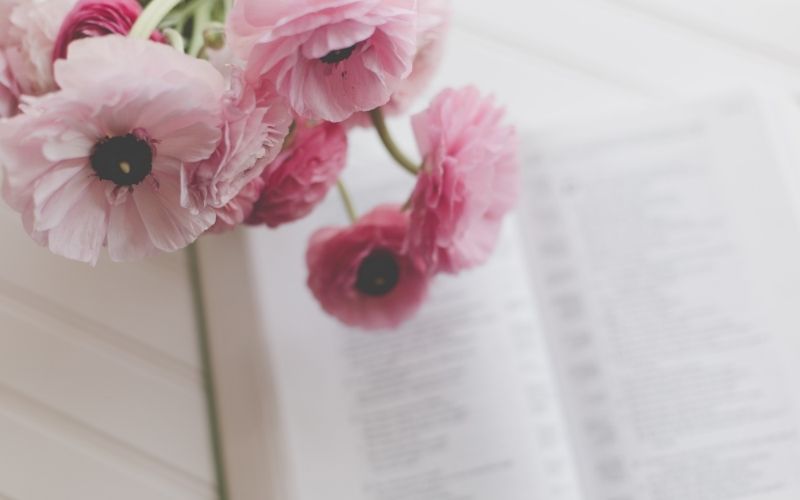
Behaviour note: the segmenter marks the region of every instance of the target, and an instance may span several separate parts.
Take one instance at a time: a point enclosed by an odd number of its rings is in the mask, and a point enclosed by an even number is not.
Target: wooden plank
[[[108,499],[121,500],[212,500],[214,496],[210,486],[187,479],[164,468],[154,467],[153,463],[126,451],[125,447],[115,446],[113,442],[99,440],[92,434],[86,435],[79,426],[72,425],[65,419],[53,419],[47,414],[36,413],[0,388],[0,441],[4,450],[0,455],[0,482],[4,496],[20,500]],[[57,432],[53,432],[55,425],[63,428]]]
[[[47,302],[66,311],[74,311],[77,315],[90,318],[96,323],[107,326],[109,332],[124,335],[128,341],[143,344],[174,360],[176,366],[195,370],[198,366],[192,318],[191,301],[183,254],[172,254],[140,263],[114,264],[104,260],[95,268],[53,255],[46,249],[38,246],[26,235],[18,218],[9,209],[0,203],[0,210],[6,214],[0,218],[3,259],[14,264],[0,266],[0,280],[35,293]]]
[[[145,365],[83,340],[79,333],[43,314],[37,315],[20,311],[6,302],[0,302],[0,344],[3,348],[0,358],[0,383],[52,409],[54,413],[65,415],[104,435],[117,436],[132,448],[152,456],[201,480],[209,481],[211,471],[203,396],[195,383],[166,378]]]

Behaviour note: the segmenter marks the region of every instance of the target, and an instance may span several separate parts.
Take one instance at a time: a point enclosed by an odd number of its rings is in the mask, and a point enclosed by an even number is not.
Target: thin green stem
[[[189,54],[195,57],[199,55],[205,46],[205,37],[204,35],[206,27],[211,23],[211,16],[214,5],[212,2],[207,2],[200,5],[195,14],[192,37],[189,47]]]
[[[169,42],[171,46],[180,52],[185,52],[185,42],[183,36],[176,30],[172,28],[163,29],[163,33]]]
[[[354,223],[358,220],[358,216],[351,198],[347,189],[343,182],[340,179],[337,183],[338,190],[343,203],[349,218],[352,223]]]
[[[170,12],[183,0],[153,0],[144,9],[131,29],[129,36],[133,38],[149,39],[153,32]]]
[[[171,11],[168,16],[166,16],[163,23],[169,25],[183,25],[193,16],[199,5],[208,1],[209,0],[190,0],[183,5]]]
[[[187,250],[188,268],[191,284],[191,290],[202,373],[202,378],[207,412],[212,455],[218,500],[230,500],[226,471],[224,463],[224,452],[218,403],[215,382],[208,324],[207,320],[205,302],[203,295],[198,251],[196,243],[189,246]]]
[[[373,124],[385,147],[389,153],[398,164],[414,176],[419,175],[420,167],[406,156],[397,145],[393,139],[388,129],[383,112],[378,108],[369,112]]]

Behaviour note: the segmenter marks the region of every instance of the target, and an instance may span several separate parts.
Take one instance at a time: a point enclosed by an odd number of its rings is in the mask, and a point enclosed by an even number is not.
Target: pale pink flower
[[[16,113],[18,104],[17,99],[18,92],[15,90],[16,86],[10,74],[4,53],[0,49],[0,119],[12,116]]]
[[[224,110],[221,140],[212,156],[199,162],[185,165],[182,169],[183,189],[182,202],[184,206],[199,212],[207,207],[221,209],[237,196],[242,189],[259,176],[280,152],[292,122],[292,117],[284,101],[272,92],[255,89],[243,81],[239,71],[234,71],[229,81],[229,87],[224,99]]]
[[[417,49],[414,59],[412,73],[398,84],[389,102],[382,107],[384,115],[391,116],[400,115],[408,111],[411,106],[427,88],[436,74],[444,54],[446,36],[449,30],[451,11],[450,0],[418,0]],[[372,123],[368,113],[356,113],[346,121],[348,127],[369,127]]]
[[[63,22],[77,0],[24,0],[15,3],[8,15],[6,31],[0,34],[0,47],[5,53],[10,73],[18,88],[19,93],[25,95],[41,95],[57,88],[53,78],[53,53],[56,40]]]
[[[60,90],[38,98],[28,98],[23,102],[22,114],[0,123],[0,163],[5,167],[4,197],[11,207],[22,213],[24,224],[34,239],[55,253],[76,260],[95,264],[105,244],[113,261],[135,260],[162,251],[175,251],[188,245],[213,224],[216,216],[211,208],[194,213],[181,206],[180,169],[185,162],[196,162],[212,155],[220,140],[224,78],[208,63],[180,53],[166,45],[112,35],[75,41],[70,48],[70,58],[55,63],[55,77]]]
[[[450,0],[418,0],[418,27],[417,50],[414,60],[412,73],[399,84],[390,101],[384,109],[388,115],[404,113],[429,85],[439,67],[444,54],[446,38],[449,29],[451,13]]]
[[[285,150],[262,174],[265,185],[260,197],[247,221],[250,224],[264,224],[273,228],[305,217],[322,201],[335,183],[346,164],[348,145],[347,135],[343,126],[339,124],[328,123],[312,126],[300,122],[295,130],[295,134]]]
[[[207,57],[210,63],[228,79],[232,79],[237,72],[241,73],[245,65],[244,62],[237,58],[228,42],[224,46],[218,49],[208,48],[206,50]]]
[[[209,233],[220,234],[231,230],[240,225],[249,217],[253,210],[255,204],[260,196],[264,186],[264,182],[260,177],[255,179],[242,189],[238,195],[225,206],[216,210],[217,218],[216,222],[208,231]]]
[[[78,0],[62,23],[55,42],[52,54],[52,59],[66,58],[68,46],[72,41],[84,38],[95,37],[113,34],[127,35],[143,9],[137,0]],[[150,38],[155,41],[164,41],[163,37],[157,30]]]
[[[301,0],[277,2],[267,2],[260,0],[237,0],[228,20],[229,41],[239,57],[248,61],[247,74],[249,79],[265,79],[274,83],[279,94],[287,98],[296,113],[305,118],[339,122],[360,111],[367,111],[385,104],[400,83],[411,71],[416,48],[416,0]]]
[[[332,228],[322,229],[313,235],[307,252],[308,286],[325,311],[348,325],[368,329],[395,328],[411,317],[420,307],[426,296],[429,283],[429,274],[420,261],[411,258],[403,249],[408,229],[408,216],[395,206],[381,206],[364,217],[352,226],[340,229]]]
[[[514,128],[503,123],[505,111],[496,107],[492,98],[482,97],[476,88],[469,87],[461,90],[446,90],[437,97],[428,110],[413,117],[413,126],[420,151],[425,161],[411,200],[411,229],[409,233],[409,249],[414,255],[424,259],[432,272],[455,273],[484,263],[493,252],[503,218],[515,205],[519,189],[519,168],[517,140]]]

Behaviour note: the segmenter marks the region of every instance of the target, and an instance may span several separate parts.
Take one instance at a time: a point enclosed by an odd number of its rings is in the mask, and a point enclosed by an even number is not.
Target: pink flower
[[[410,251],[424,260],[433,272],[455,273],[484,263],[493,252],[503,217],[515,206],[519,188],[519,167],[516,134],[514,128],[503,124],[504,111],[495,106],[492,98],[483,98],[475,88],[470,87],[460,90],[446,90],[436,98],[429,109],[413,118],[413,125],[419,148],[425,161],[412,197],[411,227],[408,242]]]
[[[66,58],[68,45],[73,41],[84,38],[102,36],[110,34],[118,34],[127,35],[142,11],[141,5],[135,0],[78,0],[61,25],[52,54],[52,59]],[[150,38],[155,41],[163,41],[163,36],[156,31]]]
[[[10,74],[16,84],[19,94],[28,95],[41,95],[57,88],[53,78],[53,69],[52,58],[56,40],[63,21],[77,0],[11,0],[10,10],[0,13],[8,15],[4,31],[0,32],[0,49],[4,50]]]
[[[389,115],[404,113],[427,87],[435,75],[444,53],[446,35],[448,31],[451,14],[450,0],[419,0],[417,51],[413,63],[413,69],[409,77],[402,81],[393,95],[385,110]]]
[[[316,126],[298,125],[290,145],[262,175],[265,185],[260,197],[247,221],[250,224],[265,224],[273,228],[306,216],[324,199],[330,189],[335,183],[346,164],[348,144],[346,132],[342,124],[324,123]]]
[[[209,61],[214,67],[228,79],[233,78],[236,73],[241,74],[244,63],[237,58],[227,42],[224,46],[218,49],[206,48],[206,54]]]
[[[216,210],[217,218],[216,223],[207,231],[216,234],[223,233],[233,229],[244,222],[248,218],[252,212],[255,204],[260,196],[264,186],[264,182],[261,178],[257,178],[250,183],[232,200],[228,204],[221,208]]]
[[[4,53],[0,50],[0,119],[10,117],[17,113],[17,98],[18,92],[15,91],[16,86],[11,77],[5,57]]]
[[[76,41],[71,45],[69,59],[55,62],[55,78],[61,90],[39,98],[28,98],[23,102],[22,114],[0,123],[0,162],[5,168],[4,197],[11,207],[20,212],[32,237],[58,255],[94,264],[105,244],[113,261],[138,259],[163,251],[176,251],[192,242],[216,221],[211,207],[194,214],[181,206],[180,170],[183,164],[210,157],[220,140],[221,103],[224,92],[224,79],[209,63],[186,56],[165,45],[113,35]]]
[[[429,85],[439,67],[444,52],[446,35],[448,31],[451,12],[450,0],[418,0],[417,49],[413,63],[413,69],[409,76],[400,82],[393,93],[389,102],[382,106],[383,111],[386,116],[393,116],[405,113],[413,103]],[[371,127],[371,119],[367,113],[356,113],[346,121],[348,127]]]
[[[263,78],[274,83],[280,95],[287,97],[295,112],[304,118],[340,122],[357,112],[370,110],[385,104],[402,80],[410,74],[416,49],[416,0],[301,0],[277,2],[267,2],[260,0],[237,0],[229,18],[228,29],[230,43],[240,58],[248,61],[247,74],[249,79]]]
[[[370,329],[395,328],[405,321],[417,311],[426,297],[429,281],[429,274],[422,264],[405,253],[403,249],[408,229],[408,216],[397,207],[383,206],[376,209],[352,226],[343,229],[327,228],[313,234],[307,254],[307,263],[309,271],[308,286],[316,298],[327,312],[347,325]]]
[[[292,117],[284,101],[268,91],[254,89],[242,80],[240,72],[234,70],[224,100],[224,121],[222,127],[222,139],[211,157],[196,163],[184,165],[182,169],[183,186],[182,201],[184,206],[195,211],[201,211],[207,207],[221,209],[237,196],[244,187],[260,176],[269,163],[279,154],[292,122]]]

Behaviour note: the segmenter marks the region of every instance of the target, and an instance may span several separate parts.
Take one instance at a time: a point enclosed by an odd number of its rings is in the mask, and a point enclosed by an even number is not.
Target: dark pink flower
[[[346,164],[348,141],[344,127],[340,124],[326,123],[314,126],[308,126],[301,123],[297,127],[295,135],[286,149],[262,174],[265,185],[260,197],[247,222],[251,224],[265,224],[273,228],[305,217],[324,199],[330,189],[335,183]]]
[[[56,39],[52,55],[52,61],[67,57],[67,46],[73,41],[84,38],[116,34],[127,35],[142,11],[141,5],[135,0],[79,0],[68,14],[61,26]],[[163,36],[155,31],[151,38],[155,41],[163,41]]]
[[[354,225],[341,229],[329,228],[320,230],[312,236],[307,255],[307,263],[309,271],[308,285],[315,297],[326,311],[347,325],[369,329],[395,328],[408,319],[418,310],[426,297],[429,281],[429,274],[421,262],[410,257],[404,250],[408,227],[408,216],[395,206],[381,206],[362,218]]]
[[[519,188],[519,166],[516,134],[514,128],[503,123],[504,111],[494,105],[493,99],[481,96],[477,89],[470,87],[460,90],[446,90],[437,97],[428,110],[413,118],[414,131],[424,162],[411,202],[411,226],[408,243],[411,252],[424,260],[433,272],[455,273],[484,263],[493,252],[503,218],[515,206]]]
[[[340,122],[357,112],[370,110],[385,104],[401,81],[409,75],[416,50],[416,0],[301,0],[289,1],[237,0],[228,20],[228,38],[238,57],[247,61],[247,74],[249,79],[263,78],[275,84],[279,94],[287,98],[296,113],[304,118]]]

